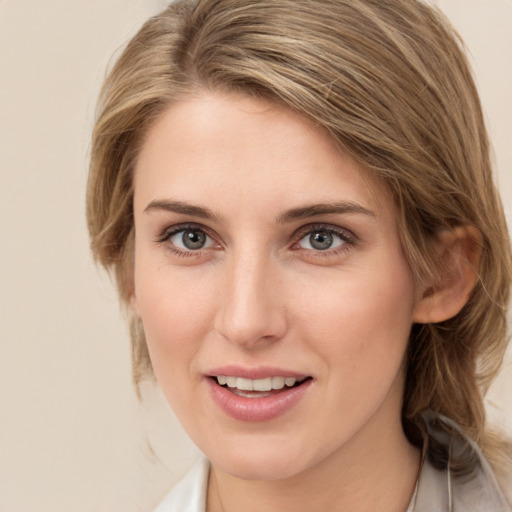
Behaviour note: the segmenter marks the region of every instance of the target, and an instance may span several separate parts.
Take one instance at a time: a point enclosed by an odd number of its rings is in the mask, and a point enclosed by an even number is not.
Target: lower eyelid
[[[352,242],[347,242],[342,244],[332,249],[323,250],[307,249],[303,249],[299,247],[294,250],[301,255],[299,257],[307,261],[309,260],[313,262],[321,260],[331,261],[337,261],[336,257],[337,258],[343,257],[353,249],[354,245]]]

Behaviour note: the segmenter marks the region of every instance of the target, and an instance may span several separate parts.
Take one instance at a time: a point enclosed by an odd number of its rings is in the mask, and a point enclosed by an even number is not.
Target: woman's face
[[[244,478],[283,479],[327,461],[372,451],[387,436],[403,437],[400,426],[405,351],[415,314],[416,294],[411,271],[401,248],[392,199],[384,186],[340,152],[326,134],[295,112],[238,95],[203,94],[177,104],[164,113],[149,132],[136,166],[134,208],[136,232],[133,308],[142,319],[155,374],[169,402],[191,438],[217,467]]]

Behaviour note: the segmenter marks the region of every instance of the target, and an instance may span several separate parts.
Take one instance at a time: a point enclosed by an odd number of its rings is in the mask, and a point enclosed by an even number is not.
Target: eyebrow
[[[185,202],[172,200],[152,200],[144,210],[144,212],[148,212],[156,210],[160,210],[192,216],[207,220],[218,221],[219,217],[209,210],[209,209],[193,205]]]
[[[341,202],[307,205],[289,210],[280,214],[277,218],[277,223],[285,223],[317,216],[332,214],[360,214],[369,216],[375,218],[376,214],[372,211],[356,203],[348,201],[343,201]]]
[[[348,201],[341,202],[314,204],[294,208],[286,211],[277,216],[276,221],[279,224],[283,224],[312,217],[331,214],[360,214],[369,216],[375,218],[376,216],[374,212],[356,203]],[[220,217],[207,208],[180,201],[160,199],[151,201],[143,212],[149,212],[155,210],[160,210],[192,216],[207,220],[219,221]]]

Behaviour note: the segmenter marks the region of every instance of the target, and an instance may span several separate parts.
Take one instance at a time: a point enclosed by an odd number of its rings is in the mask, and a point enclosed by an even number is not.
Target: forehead
[[[196,203],[205,201],[225,208],[227,198],[231,206],[248,207],[256,202],[260,206],[263,199],[267,207],[293,207],[295,203],[316,202],[355,201],[372,210],[392,209],[391,198],[385,185],[363,167],[355,163],[324,130],[305,117],[285,107],[260,100],[235,94],[204,93],[187,99],[169,107],[148,131],[137,162],[135,176],[135,203],[140,207],[146,202],[166,196]]]

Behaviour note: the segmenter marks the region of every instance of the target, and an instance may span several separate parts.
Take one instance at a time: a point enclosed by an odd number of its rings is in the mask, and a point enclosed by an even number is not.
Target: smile
[[[215,374],[206,379],[213,401],[222,411],[233,419],[245,422],[257,422],[274,420],[299,404],[307,393],[313,382],[313,378],[309,376],[300,376],[296,377],[277,375],[253,379],[245,377],[221,374]]]
[[[242,377],[219,375],[216,378],[218,384],[227,388],[236,395],[248,398],[259,398],[267,396],[271,396],[274,392],[282,390],[285,388],[291,388],[303,382],[307,377],[300,378],[276,376],[258,379],[251,379]]]

